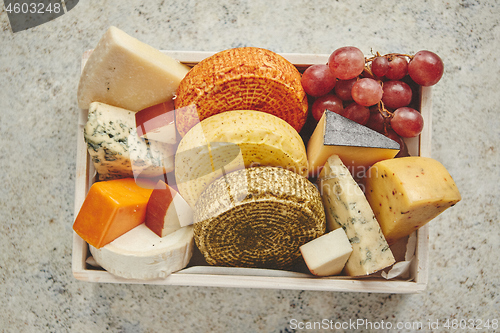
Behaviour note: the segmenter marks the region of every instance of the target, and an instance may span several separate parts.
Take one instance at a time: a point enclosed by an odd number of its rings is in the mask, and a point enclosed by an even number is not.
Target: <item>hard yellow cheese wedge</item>
[[[136,112],[150,106],[161,103],[174,97],[177,88],[180,82],[189,70],[189,68],[151,46],[144,43],[130,36],[112,25],[103,36],[87,61],[81,76],[78,89],[78,103],[80,108],[87,109],[91,102],[100,102],[124,108]]]
[[[392,244],[398,239],[408,235],[422,226],[451,206],[461,200],[461,196],[453,179],[443,165],[434,159],[425,157],[406,157],[382,161],[375,164],[368,173],[366,181],[366,196],[374,212],[388,242]]]
[[[276,166],[285,168],[303,176],[307,176],[308,172],[307,158],[304,144],[298,133],[287,123],[283,120],[270,114],[258,111],[241,110],[221,113],[205,119],[190,130],[180,142],[175,157],[175,176],[179,192],[188,203],[193,207],[201,193],[207,188],[209,184],[226,173],[252,166]]]
[[[396,261],[365,196],[360,188],[351,175],[349,171],[337,155],[333,155],[327,160],[318,180],[326,213],[328,230],[334,230],[338,228],[344,229],[353,248],[352,253],[347,262],[344,269],[345,273],[351,276],[358,276],[371,274],[391,265]]]

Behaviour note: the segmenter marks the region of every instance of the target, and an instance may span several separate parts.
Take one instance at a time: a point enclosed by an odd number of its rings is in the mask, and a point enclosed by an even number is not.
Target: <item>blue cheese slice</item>
[[[352,276],[361,276],[374,273],[393,264],[395,259],[367,200],[359,185],[355,181],[348,169],[337,155],[332,155],[326,162],[320,174],[318,181],[327,219],[327,230],[333,230],[343,228],[352,246],[353,251],[344,268],[346,274]]]
[[[99,180],[106,180],[130,177],[154,177],[173,171],[174,165],[175,145],[158,142],[148,141],[137,134],[135,119],[135,113],[124,109],[97,102],[92,102],[89,108],[88,120],[84,128],[84,137]]]

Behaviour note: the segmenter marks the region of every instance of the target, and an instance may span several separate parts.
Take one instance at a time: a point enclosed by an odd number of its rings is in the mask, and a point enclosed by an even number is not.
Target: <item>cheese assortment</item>
[[[452,178],[440,163],[430,158],[399,157],[400,144],[369,128],[329,110],[324,112],[311,135],[302,130],[309,114],[307,96],[301,84],[301,72],[286,59],[272,51],[252,47],[236,48],[215,53],[189,68],[112,26],[102,38],[84,68],[78,91],[79,107],[89,109],[83,136],[96,171],[96,182],[91,186],[73,226],[76,233],[86,241],[96,262],[109,272],[121,278],[143,280],[163,278],[188,266],[196,246],[208,265],[289,270],[300,269],[301,261],[310,273],[317,276],[347,275],[361,278],[381,271],[396,263],[390,245],[405,237],[460,200],[460,195]]]

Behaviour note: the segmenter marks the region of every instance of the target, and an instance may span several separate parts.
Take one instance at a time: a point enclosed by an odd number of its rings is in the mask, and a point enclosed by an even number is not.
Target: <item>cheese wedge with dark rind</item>
[[[287,122],[299,132],[306,121],[308,109],[307,96],[301,84],[301,76],[296,67],[283,57],[269,50],[253,47],[243,47],[225,50],[217,53],[203,60],[193,67],[180,83],[175,100],[177,129],[181,136],[185,135],[193,126],[206,118],[219,113],[232,110],[256,110],[266,112],[281,118]]]
[[[236,171],[228,174],[212,183],[203,193],[196,204],[194,212],[194,233],[196,243],[209,265],[263,268],[287,269],[294,265],[300,257],[300,246],[324,234],[326,226],[325,215],[318,189],[307,179],[283,168],[271,167],[256,167]]]
[[[379,161],[392,158],[399,152],[400,147],[398,143],[391,139],[365,126],[359,124],[332,111],[326,110],[319,122],[308,143],[307,152],[309,167],[309,175],[316,178],[329,157],[333,155],[338,155],[344,164],[356,178],[362,178],[370,166]]]

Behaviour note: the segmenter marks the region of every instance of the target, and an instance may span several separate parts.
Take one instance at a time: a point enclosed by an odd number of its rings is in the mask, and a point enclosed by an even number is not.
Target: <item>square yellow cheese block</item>
[[[327,230],[334,230],[340,228],[344,229],[354,250],[346,263],[344,270],[347,275],[354,276],[359,276],[372,274],[393,264],[395,259],[382,233],[381,229],[363,192],[337,154],[333,155],[326,162],[320,174],[318,180],[327,219]]]
[[[365,193],[386,238],[390,245],[401,238],[410,234],[425,224],[445,210],[461,200],[461,196],[454,181],[444,166],[434,159],[425,157],[406,157],[382,161],[373,165],[367,174]]]
[[[141,224],[145,221],[147,204],[150,196],[153,190],[143,188],[136,184],[133,178],[126,178],[113,180],[97,182],[92,185],[78,214],[73,225],[74,231],[85,241],[96,248],[100,248]]]
[[[300,247],[300,251],[308,268],[313,275],[320,276],[324,276],[337,275],[341,273],[348,259],[352,252],[352,247],[346,234],[342,228],[338,228],[305,244]]]
[[[111,26],[102,37],[90,56],[85,66],[80,79],[78,90],[78,103],[80,108],[88,109],[91,102],[100,102],[119,107],[136,112],[146,108],[166,101],[174,97],[177,87],[189,70],[189,68],[151,46],[146,44],[127,34],[118,28]]]

